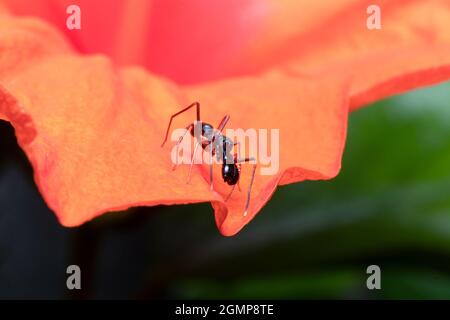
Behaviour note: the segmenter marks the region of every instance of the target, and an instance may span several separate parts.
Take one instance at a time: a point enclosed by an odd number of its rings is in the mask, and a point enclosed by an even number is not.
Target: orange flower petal
[[[319,0],[313,2],[306,0],[294,0],[285,2],[273,1],[270,19],[264,32],[235,67],[237,73],[254,73],[279,64],[292,72],[303,74],[330,72],[352,78],[351,87],[351,109],[355,109],[384,97],[410,89],[439,82],[448,78],[448,70],[450,66],[450,2],[446,0],[420,1],[411,0],[391,1],[387,0],[375,1],[381,10],[381,30],[369,30],[366,26],[366,21],[369,16],[365,10],[375,2],[370,0],[345,0],[335,1]]]
[[[99,56],[80,58],[73,55],[61,54],[38,62],[12,77],[3,77],[0,110],[7,115],[16,130],[19,142],[32,163],[35,173],[35,180],[49,207],[55,211],[62,224],[69,226],[78,225],[106,211],[112,211],[138,205],[172,204],[216,200],[216,196],[210,192],[207,185],[198,176],[190,186],[186,186],[185,177],[180,172],[171,172],[170,160],[159,148],[161,141],[161,131],[155,126],[160,115],[148,108],[158,106],[177,105],[170,85],[161,80],[145,75],[146,85],[154,92],[149,99],[142,98],[134,76],[130,76],[124,71],[115,70],[106,58]]]
[[[261,30],[267,10],[268,2],[259,0],[238,0],[216,1],[212,6],[210,1],[200,0],[190,0],[186,2],[174,0],[79,0],[75,2],[71,0],[4,0],[15,14],[36,16],[50,22],[66,35],[81,53],[103,53],[111,57],[114,62],[121,65],[137,64],[151,70],[155,73],[164,75],[180,83],[194,83],[221,77],[243,50]],[[82,13],[82,30],[68,30],[66,26],[67,13],[66,8],[72,4],[78,4]]]
[[[216,202],[215,207],[217,224],[223,235],[233,235],[252,219],[271,197],[278,184],[286,184],[306,180],[329,179],[337,175],[340,169],[340,163],[345,141],[348,109],[348,88],[347,83],[324,75],[320,80],[312,78],[289,77],[276,71],[257,78],[243,78],[190,88],[186,91],[191,99],[197,98],[204,103],[204,118],[218,123],[223,115],[231,114],[230,127],[235,128],[280,129],[279,164],[279,173],[275,176],[257,174],[254,182],[248,216],[243,215],[245,202],[251,174],[251,164],[243,165],[241,179],[242,193],[235,192],[226,204]],[[214,186],[220,193],[226,195],[230,188],[222,183]],[[256,154],[256,150],[250,150],[249,154]]]
[[[70,51],[63,40],[52,36],[54,30],[38,22],[4,17],[0,20],[2,31],[6,25],[11,32],[0,33],[0,41],[3,45],[2,55],[5,59],[0,68],[1,94],[0,112],[8,117],[16,130],[19,142],[33,165],[36,182],[49,207],[55,211],[62,224],[69,226],[78,225],[106,211],[122,209],[131,206],[214,201],[218,224],[222,233],[229,235],[234,234],[250,220],[269,198],[280,180],[285,183],[307,179],[329,178],[337,174],[345,136],[346,118],[346,85],[330,79],[324,80],[291,78],[274,72],[263,77],[226,81],[207,87],[177,88],[169,82],[149,75],[140,69],[117,69],[103,56],[80,57]],[[257,176],[248,217],[243,216],[245,193],[235,193],[226,206],[222,196],[228,191],[218,177],[214,192],[210,192],[208,181],[200,174],[195,174],[190,185],[186,184],[187,166],[180,166],[176,172],[171,170],[170,152],[168,148],[161,149],[160,144],[170,114],[197,97],[203,101],[202,117],[217,123],[226,112],[230,114],[232,127],[252,128],[277,128],[281,125],[281,141],[280,173],[275,176]],[[277,116],[272,116],[279,105],[298,106],[297,118],[293,118],[289,108],[278,110]],[[249,177],[243,174],[242,186],[248,184]],[[296,143],[302,145],[301,151],[290,147]],[[230,91],[237,92],[233,97],[228,96]],[[19,52],[21,60],[13,60]],[[245,107],[248,112],[241,112],[240,108]],[[186,123],[193,120],[186,116]]]
[[[273,31],[264,35],[240,57],[228,75],[248,73],[255,76],[242,76],[191,87],[182,87],[149,74],[138,68],[119,69],[103,56],[82,57],[75,53],[64,39],[50,27],[34,20],[22,20],[0,16],[0,113],[14,125],[20,144],[30,159],[35,171],[35,179],[43,196],[64,225],[78,225],[104,212],[133,206],[213,201],[218,227],[225,236],[234,234],[253,218],[270,197],[277,185],[310,179],[330,179],[338,173],[345,140],[347,114],[350,98],[352,107],[410,88],[447,79],[450,75],[448,56],[448,5],[442,0],[424,6],[417,1],[399,1],[398,5],[382,3],[388,13],[383,20],[383,31],[371,31],[359,27],[358,23],[365,23],[365,1],[342,1],[327,5],[320,1],[309,13],[304,28],[296,29],[295,10],[288,6],[287,14],[271,24]],[[182,165],[174,173],[171,169],[170,149],[159,147],[169,115],[195,100],[202,101],[202,119],[215,124],[226,114],[231,114],[230,128],[280,128],[280,172],[274,176],[256,175],[248,216],[243,215],[250,169],[248,165],[243,166],[241,186],[244,192],[235,192],[227,203],[222,200],[229,190],[216,172],[215,192],[209,192],[207,168],[197,167],[190,185],[186,185],[187,166]],[[418,15],[421,9],[439,17],[431,22]],[[177,127],[183,127],[193,119],[187,115],[177,120]],[[306,1],[292,2],[292,6],[305,9]],[[412,14],[412,18],[402,13],[402,8]],[[344,12],[350,18],[341,20]],[[274,2],[273,8],[283,8]]]
[[[109,56],[118,65],[137,64],[147,67],[150,61],[149,57],[151,53],[148,39],[152,36],[150,31],[153,20],[152,14],[154,3],[150,0],[79,0],[75,2],[71,0],[39,0],[31,2],[27,0],[3,0],[14,14],[21,15],[29,15],[41,18],[52,24],[61,31],[80,52],[86,54],[101,53]],[[65,9],[74,4],[80,7],[81,13],[81,30],[69,30],[66,25],[68,15]]]

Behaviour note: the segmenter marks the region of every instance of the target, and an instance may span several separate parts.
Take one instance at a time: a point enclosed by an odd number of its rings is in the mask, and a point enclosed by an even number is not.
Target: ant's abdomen
[[[234,185],[238,182],[239,178],[239,172],[238,168],[236,164],[226,164],[226,163],[222,165],[222,176],[225,182],[229,185]]]

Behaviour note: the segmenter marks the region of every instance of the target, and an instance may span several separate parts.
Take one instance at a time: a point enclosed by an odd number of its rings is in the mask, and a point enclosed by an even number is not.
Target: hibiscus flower
[[[73,0],[0,1],[0,118],[10,122],[15,129],[18,140],[33,166],[36,183],[46,202],[64,226],[76,226],[107,212],[131,207],[211,202],[219,230],[223,235],[233,235],[253,219],[280,185],[308,180],[331,179],[339,173],[346,135],[348,112],[390,95],[450,79],[450,3],[446,1],[377,1],[381,14],[381,28],[372,30],[366,26],[371,1],[360,0],[318,1],[233,0],[221,1],[193,0],[186,2],[172,0],[134,1],[76,0],[81,12],[81,30],[68,30],[66,8]],[[183,165],[173,172],[169,148],[160,148],[169,117],[194,101],[201,101],[201,119],[216,125],[227,113],[231,117],[228,127],[280,129],[279,170],[275,175],[255,175],[247,216],[242,214],[247,192],[236,192],[225,202],[230,187],[217,178],[211,191],[204,166],[196,166],[190,183],[185,184],[189,166]],[[193,111],[176,119],[175,127],[184,127],[196,117]],[[240,186],[249,186],[251,170],[243,164]]]

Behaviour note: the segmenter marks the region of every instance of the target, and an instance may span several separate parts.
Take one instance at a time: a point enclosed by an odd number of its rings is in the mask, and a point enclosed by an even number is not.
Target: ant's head
[[[214,130],[213,126],[207,123],[202,123],[202,136],[203,136],[209,139],[213,137],[214,131]]]
[[[195,137],[200,136],[204,137],[208,140],[211,140],[214,134],[214,129],[212,125],[207,123],[201,122],[196,122],[194,126],[191,129],[191,135]]]

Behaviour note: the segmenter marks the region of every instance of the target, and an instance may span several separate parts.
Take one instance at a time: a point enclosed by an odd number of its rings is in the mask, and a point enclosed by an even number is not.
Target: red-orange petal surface
[[[225,78],[192,86],[180,86],[169,80],[160,78],[140,68],[123,68],[104,56],[81,56],[60,33],[39,20],[14,18],[4,14],[0,16],[0,118],[7,119],[15,127],[19,142],[33,165],[37,184],[46,201],[64,225],[71,226],[78,225],[105,212],[140,205],[170,204],[212,201],[219,230],[226,235],[235,234],[256,215],[273,193],[277,185],[312,179],[330,179],[338,173],[345,140],[348,109],[408,89],[450,78],[449,31],[450,11],[447,1],[414,1],[382,2],[382,30],[368,30],[365,26],[367,1],[330,1],[319,1],[309,7],[310,1],[264,2],[264,24],[252,30],[251,42],[242,43],[233,63],[227,58],[216,73],[209,74],[206,68],[201,79]],[[205,168],[197,168],[190,184],[186,185],[187,165],[181,165],[177,171],[171,171],[170,148],[161,149],[160,144],[169,115],[196,99],[202,103],[202,118],[216,125],[224,114],[231,114],[230,127],[280,129],[279,173],[271,176],[256,175],[248,216],[242,215],[251,166],[243,166],[242,185],[244,192],[235,192],[229,202],[222,201],[229,190],[216,173],[215,192],[210,192]],[[193,119],[193,113],[177,120],[176,127],[183,127]],[[183,73],[175,74],[173,80],[184,82]]]

